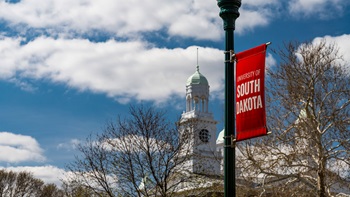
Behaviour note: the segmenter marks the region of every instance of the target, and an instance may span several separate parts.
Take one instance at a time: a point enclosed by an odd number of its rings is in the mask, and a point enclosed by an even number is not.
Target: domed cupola
[[[193,112],[202,113],[208,113],[209,91],[209,85],[208,81],[206,77],[200,73],[199,68],[199,66],[197,65],[195,73],[188,78],[186,85],[186,112],[195,111]]]
[[[195,73],[191,76],[189,77],[187,81],[186,86],[194,84],[207,85],[208,85],[208,81],[207,81],[206,77],[199,72],[199,67],[197,64],[197,69]]]

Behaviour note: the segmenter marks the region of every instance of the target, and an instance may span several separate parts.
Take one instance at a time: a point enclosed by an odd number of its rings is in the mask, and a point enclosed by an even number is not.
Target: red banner
[[[257,47],[236,54],[236,59],[237,63],[236,66],[236,141],[239,141],[260,136],[267,134],[266,120],[264,84],[265,72],[266,43]]]

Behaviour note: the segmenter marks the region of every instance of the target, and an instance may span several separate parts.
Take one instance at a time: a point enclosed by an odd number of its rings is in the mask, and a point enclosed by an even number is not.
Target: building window
[[[206,129],[202,129],[199,133],[199,137],[201,141],[205,143],[209,142],[210,136],[209,131]]]

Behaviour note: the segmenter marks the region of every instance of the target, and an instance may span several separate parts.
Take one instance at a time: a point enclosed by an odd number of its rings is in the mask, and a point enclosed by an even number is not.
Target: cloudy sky
[[[76,153],[75,146],[86,138],[89,134],[101,131],[105,123],[114,119],[118,114],[125,115],[130,104],[147,103],[168,110],[170,117],[176,119],[184,109],[185,84],[188,77],[194,73],[197,62],[197,47],[199,52],[198,59],[201,73],[206,76],[210,84],[211,96],[210,107],[219,123],[218,130],[222,130],[224,77],[224,33],[218,7],[215,0],[83,0],[0,0],[0,168],[8,168],[12,170],[27,170],[49,182],[56,182],[58,177],[64,172],[64,166],[71,161]],[[269,41],[273,43],[269,48],[277,48],[289,41],[313,41],[323,39],[337,44],[346,61],[350,63],[350,2],[346,0],[242,0],[241,15],[236,22],[235,41],[235,51],[241,51]],[[267,58],[269,66],[276,64],[276,58],[268,52]]]

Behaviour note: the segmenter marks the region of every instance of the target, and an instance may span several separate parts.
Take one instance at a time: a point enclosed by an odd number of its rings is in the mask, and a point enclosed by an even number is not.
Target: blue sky
[[[185,108],[185,87],[187,78],[195,72],[198,47],[200,71],[209,80],[211,93],[210,108],[219,122],[218,131],[222,129],[224,77],[224,33],[218,7],[215,0],[124,0],[0,0],[0,167],[15,170],[25,170],[32,171],[34,175],[49,182],[56,182],[64,171],[64,166],[71,161],[76,153],[74,146],[84,140],[89,134],[101,131],[105,123],[115,119],[118,114],[126,115],[129,104],[147,103],[168,110],[170,118],[175,120]],[[331,43],[336,43],[346,62],[350,62],[350,2],[346,0],[242,0],[241,15],[237,20],[235,35],[235,51],[241,51],[269,41],[273,43],[269,48],[277,48],[289,41],[317,41],[324,39]],[[268,50],[267,59],[267,66],[277,65],[277,59]]]

